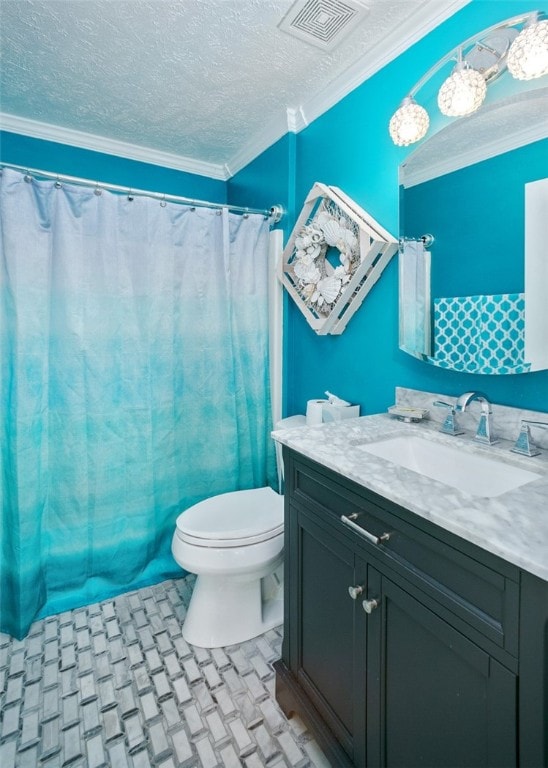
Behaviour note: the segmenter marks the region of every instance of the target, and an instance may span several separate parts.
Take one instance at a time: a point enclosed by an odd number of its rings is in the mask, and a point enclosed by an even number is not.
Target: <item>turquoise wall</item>
[[[510,0],[475,0],[363,84],[296,136],[295,161],[295,209],[297,214],[309,190],[316,181],[340,187],[397,237],[399,230],[398,166],[413,149],[394,147],[388,134],[389,119],[405,94],[436,61],[466,38],[499,21],[533,9],[530,3]],[[499,377],[457,373],[432,367],[400,351],[398,347],[398,303],[397,258],[394,258],[341,336],[317,337],[292,301],[288,302],[286,324],[286,357],[285,380],[287,414],[304,412],[308,398],[322,397],[326,388],[362,406],[362,413],[382,412],[394,401],[394,387],[401,386],[454,395],[470,389],[481,389],[496,403],[548,411],[548,372]],[[255,192],[279,188],[279,177],[286,174],[275,162],[275,151],[272,147],[234,179],[242,196],[252,199]],[[512,258],[508,253],[500,258]]]
[[[287,134],[228,181],[228,198],[231,204],[269,209],[273,204],[283,204],[286,214],[279,226],[289,234],[290,229],[289,222],[295,217],[295,164],[297,136],[293,134]]]
[[[125,158],[29,137],[5,131],[0,131],[0,160],[5,163],[10,163],[43,170],[125,186],[217,202],[226,202],[227,187],[226,182]]]

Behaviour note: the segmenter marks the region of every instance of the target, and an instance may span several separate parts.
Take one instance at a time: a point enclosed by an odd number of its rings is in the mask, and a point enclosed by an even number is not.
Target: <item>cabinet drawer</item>
[[[446,619],[464,622],[499,647],[517,657],[517,637],[519,586],[518,569],[406,510],[322,467],[299,457],[291,461],[288,487],[291,503],[303,505],[342,532],[357,550],[378,562],[380,567],[387,566],[445,609]]]

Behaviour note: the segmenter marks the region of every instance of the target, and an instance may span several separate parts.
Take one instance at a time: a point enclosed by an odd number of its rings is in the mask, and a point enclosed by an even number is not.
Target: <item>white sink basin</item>
[[[360,445],[360,449],[405,468],[470,494],[485,497],[495,497],[539,478],[540,474],[488,457],[459,450],[457,446],[453,447],[413,435],[395,437]]]

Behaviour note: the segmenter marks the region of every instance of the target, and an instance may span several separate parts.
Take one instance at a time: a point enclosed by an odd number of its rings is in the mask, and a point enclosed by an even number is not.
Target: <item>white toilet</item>
[[[197,503],[178,516],[172,542],[172,553],[177,563],[188,572],[196,574],[197,578],[182,629],[183,638],[190,644],[206,648],[212,648],[244,642],[282,623],[283,617],[283,532],[284,498],[268,487],[221,494]],[[305,422],[304,417],[291,417],[276,424],[276,428],[296,426]]]

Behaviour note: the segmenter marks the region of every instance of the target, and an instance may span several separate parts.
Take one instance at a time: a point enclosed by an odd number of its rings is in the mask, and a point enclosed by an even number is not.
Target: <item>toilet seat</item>
[[[269,487],[231,492],[206,499],[194,505],[178,516],[176,524],[176,536],[186,543],[199,547],[210,547],[223,548],[245,546],[269,540],[283,533],[283,498]]]

